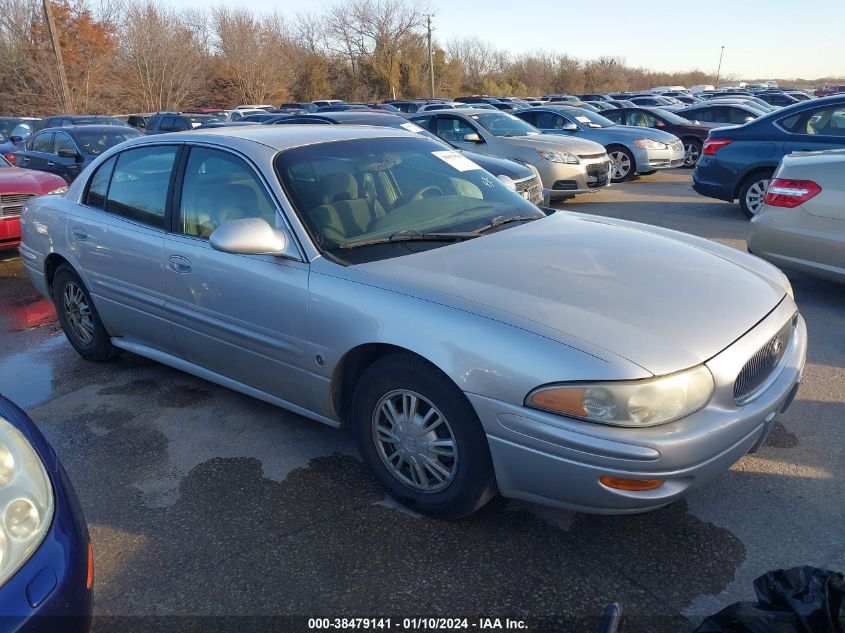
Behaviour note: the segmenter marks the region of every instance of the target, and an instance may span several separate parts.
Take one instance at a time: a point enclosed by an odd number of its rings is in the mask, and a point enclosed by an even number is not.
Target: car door
[[[69,183],[73,181],[80,172],[83,166],[83,155],[81,150],[70,135],[62,131],[56,131],[54,134],[52,158],[47,161],[47,166],[46,170],[56,174],[62,177]],[[60,149],[75,152],[77,158],[59,156]]]
[[[27,142],[23,151],[16,153],[16,166],[24,168],[46,171],[48,166],[47,164],[52,155],[54,131],[48,130],[39,133],[33,136],[31,140]]]
[[[165,305],[162,259],[166,229],[169,224],[169,204],[172,187],[172,174],[180,148],[179,144],[151,145],[128,149],[100,164],[86,185],[81,204],[77,204],[67,223],[68,242],[81,267],[81,271],[105,326],[111,335],[121,337],[129,343],[147,346],[170,353],[177,352]]]
[[[778,121],[776,125],[789,133],[783,148],[787,154],[796,151],[810,151],[845,147],[845,104],[837,104],[810,109],[787,117]]]
[[[174,335],[184,358],[210,371],[297,405],[305,405],[311,394],[311,360],[306,352],[307,303],[309,267],[306,261],[263,255],[243,255],[217,251],[210,246],[209,237],[216,227],[231,220],[258,217],[277,227],[286,226],[279,207],[262,177],[244,157],[222,149],[197,145],[191,147],[184,164],[184,175],[174,203],[176,214],[172,233],[165,239],[164,262],[165,286]]]

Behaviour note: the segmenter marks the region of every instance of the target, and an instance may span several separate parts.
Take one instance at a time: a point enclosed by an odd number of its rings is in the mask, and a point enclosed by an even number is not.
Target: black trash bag
[[[696,629],[695,633],[845,633],[845,581],[842,574],[807,566],[769,572],[754,581],[758,603],[736,603],[709,617]]]

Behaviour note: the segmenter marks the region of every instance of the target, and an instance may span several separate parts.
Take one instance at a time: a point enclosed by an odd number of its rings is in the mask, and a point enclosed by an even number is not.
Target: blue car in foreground
[[[752,219],[762,207],[769,181],[784,155],[799,151],[812,151],[845,147],[845,95],[804,101],[772,112],[744,125],[716,128],[709,133],[693,174],[693,189],[701,195],[730,202],[737,199],[744,214]]]
[[[88,531],[80,505],[67,474],[46,439],[24,412],[8,399],[0,396],[0,629],[5,632],[34,633],[60,631],[64,633],[84,633],[91,628],[93,561]]]

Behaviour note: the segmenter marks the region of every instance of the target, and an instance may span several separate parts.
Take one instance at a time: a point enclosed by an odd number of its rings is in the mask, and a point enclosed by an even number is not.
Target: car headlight
[[[652,139],[648,138],[638,139],[634,141],[634,144],[642,148],[652,150],[661,150],[668,149],[668,144],[656,141]]]
[[[39,546],[51,523],[54,509],[54,499],[49,477],[38,455],[18,429],[7,420],[0,416],[0,586],[19,569]]]
[[[526,398],[525,405],[531,407],[599,423],[618,426],[641,427],[667,423],[690,414],[706,405],[714,390],[714,381],[710,372],[703,364],[688,370],[655,378],[631,381],[555,384],[534,389]]]
[[[785,290],[786,294],[794,301],[794,294],[792,286],[790,281],[786,278],[784,278]]]
[[[579,160],[578,157],[571,153],[554,150],[545,150],[541,149],[537,152],[541,157],[551,162],[570,164],[579,164]]]
[[[46,195],[57,195],[66,193],[68,190],[68,186],[66,185],[57,188],[48,192]]]

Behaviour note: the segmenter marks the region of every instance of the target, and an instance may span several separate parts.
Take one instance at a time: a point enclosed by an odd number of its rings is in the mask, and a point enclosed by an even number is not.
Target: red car
[[[67,190],[67,184],[63,178],[51,173],[14,167],[4,158],[0,155],[0,250],[16,246],[20,243],[20,233],[19,218],[23,204],[28,198],[39,195],[54,193],[62,193]]]

